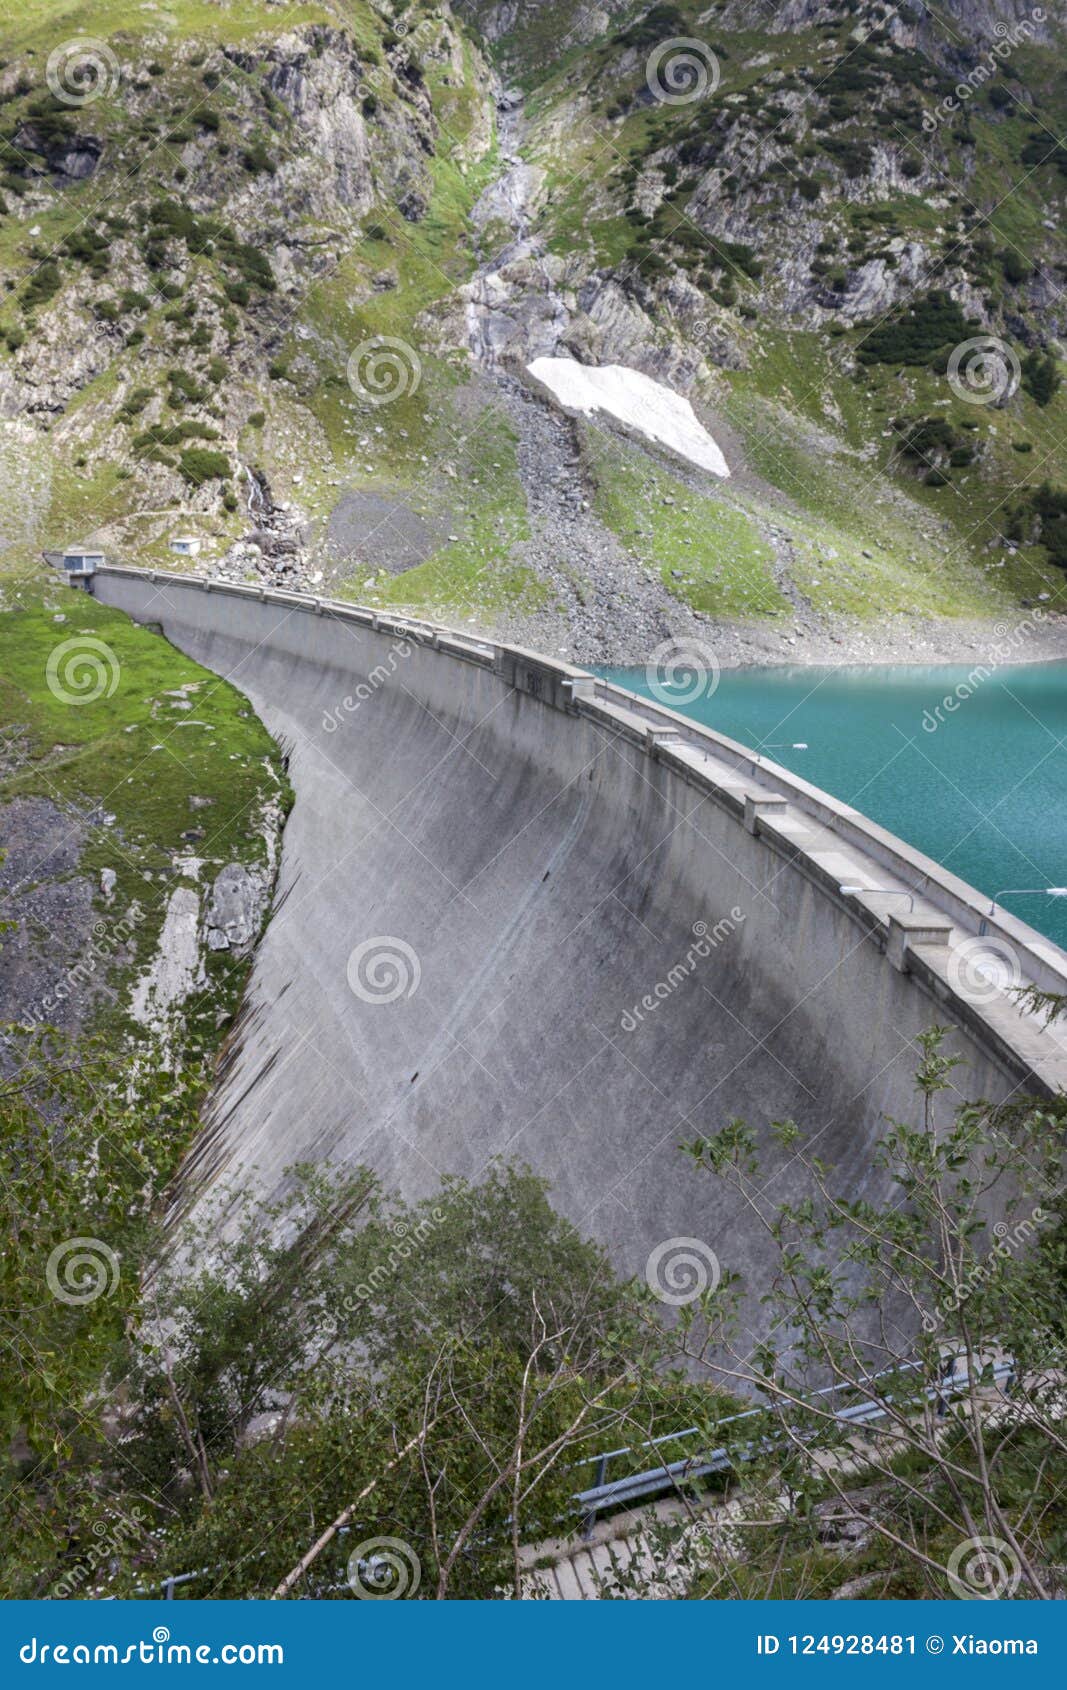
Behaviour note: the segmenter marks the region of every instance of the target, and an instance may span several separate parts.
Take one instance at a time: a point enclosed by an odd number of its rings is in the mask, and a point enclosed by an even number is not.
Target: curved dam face
[[[181,648],[240,687],[289,753],[296,803],[286,828],[276,908],[258,953],[242,1028],[184,1176],[189,1196],[216,1180],[278,1197],[298,1160],[366,1163],[411,1198],[433,1192],[444,1173],[477,1178],[493,1156],[527,1163],[550,1182],[555,1207],[606,1245],[620,1270],[641,1273],[653,1248],[670,1238],[700,1238],[724,1264],[758,1283],[765,1249],[725,1186],[692,1170],[678,1145],[741,1115],[753,1126],[792,1116],[850,1194],[880,1197],[870,1146],[885,1116],[914,1117],[918,1035],[936,1021],[950,1026],[959,1099],[1053,1092],[1067,1076],[1061,1035],[1019,1008],[1016,981],[1067,991],[1067,955],[1009,916],[978,938],[985,899],[854,812],[720,737],[551,660],[334,605],[167,575],[106,569],[97,578],[98,597],[162,629]],[[767,1197],[795,1195],[796,1168],[779,1152]]]

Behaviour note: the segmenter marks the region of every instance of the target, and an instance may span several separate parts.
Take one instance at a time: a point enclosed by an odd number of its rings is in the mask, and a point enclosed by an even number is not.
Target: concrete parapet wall
[[[641,1273],[652,1248],[671,1238],[696,1238],[758,1286],[763,1252],[726,1189],[692,1173],[677,1145],[740,1114],[754,1125],[794,1117],[853,1194],[879,1199],[870,1146],[883,1116],[913,1113],[917,1036],[935,1021],[950,1025],[960,1099],[1056,1091],[1067,1077],[1063,1036],[1018,1006],[1014,982],[1067,992],[1067,955],[1010,916],[989,928],[1011,980],[972,967],[984,902],[977,892],[840,802],[690,721],[540,655],[348,606],[153,572],[104,569],[96,592],[239,686],[289,752],[297,802],[286,829],[277,908],[258,955],[241,1032],[185,1175],[189,1195],[220,1176],[277,1196],[291,1164],[305,1159],[364,1161],[411,1197],[432,1191],[444,1172],[477,1177],[493,1155],[527,1162],[551,1182],[557,1207],[607,1245],[621,1268]],[[374,944],[395,970],[361,982],[358,957],[374,962]],[[769,1196],[790,1194],[790,1163],[780,1159]]]

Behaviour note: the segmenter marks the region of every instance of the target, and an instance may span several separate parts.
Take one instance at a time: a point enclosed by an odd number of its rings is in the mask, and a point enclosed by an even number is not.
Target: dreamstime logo
[[[701,697],[710,697],[717,689],[720,677],[720,665],[711,647],[696,639],[672,640],[664,642],[652,653],[645,666],[646,683],[655,698],[671,706],[683,706],[691,704]]]
[[[352,992],[364,1002],[378,1004],[391,1003],[402,997],[412,997],[418,988],[421,978],[421,964],[413,947],[405,941],[391,935],[379,935],[364,940],[351,951],[347,965],[347,981]]]
[[[106,44],[95,38],[75,38],[60,45],[50,54],[46,67],[46,82],[53,96],[62,103],[73,106],[82,106],[114,93],[119,86],[120,74],[117,57]]]
[[[130,905],[126,915],[116,920],[99,919],[94,922],[87,945],[78,960],[69,966],[63,976],[32,1007],[28,1005],[18,1024],[27,1032],[37,1026],[54,1021],[58,1007],[92,984],[99,963],[110,960],[118,950],[127,945],[146,915],[137,901]]]
[[[408,342],[395,337],[375,336],[361,343],[350,356],[346,368],[347,379],[352,390],[358,397],[376,405],[386,404],[413,395],[420,385],[422,369],[418,354]]]
[[[956,345],[949,359],[947,372],[949,384],[954,394],[963,401],[981,405],[1006,403],[1017,391],[1021,380],[1020,360],[1013,349],[996,336],[982,335]]]
[[[969,1268],[953,1291],[938,1304],[936,1312],[924,1314],[922,1328],[928,1334],[934,1333],[946,1318],[957,1312],[981,1287],[992,1282],[1001,1270],[1005,1261],[1015,1256],[1035,1235],[1037,1228],[1053,1218],[1037,1205],[1030,1215],[1013,1224],[1002,1221],[995,1223],[992,1229],[994,1241],[986,1257]]]
[[[74,1565],[68,1568],[49,1592],[52,1599],[63,1600],[86,1594],[86,1585],[91,1587],[94,1576],[107,1570],[110,1563],[128,1556],[145,1537],[146,1523],[139,1505],[133,1504],[129,1515],[95,1519],[91,1528],[93,1541],[82,1548]]]
[[[1039,607],[1030,611],[1028,615],[1013,625],[999,621],[994,627],[995,642],[991,648],[989,662],[976,665],[963,680],[934,707],[923,711],[922,726],[927,733],[933,733],[944,723],[946,715],[953,715],[997,670],[1001,663],[1011,660],[1033,632],[1041,627],[1046,619],[1045,612]]]
[[[716,91],[719,85],[721,72],[717,57],[706,44],[694,38],[673,38],[655,46],[646,63],[646,83],[654,98],[659,102],[674,105],[685,105]]]
[[[994,936],[968,938],[952,946],[948,966],[949,985],[964,999],[975,1006],[987,1005],[1019,985],[1021,978],[1020,961],[1014,949],[1006,940]]]
[[[119,683],[121,668],[115,653],[104,641],[90,636],[77,636],[63,642],[52,651],[46,667],[46,679],[49,690],[58,701],[65,704],[85,705],[93,703],[102,697],[112,697]]]
[[[353,1295],[345,1299],[345,1310],[350,1312],[359,1304],[369,1301],[398,1270],[404,1261],[411,1259],[445,1218],[445,1210],[435,1207],[429,1216],[424,1215],[413,1227],[401,1220],[393,1221],[390,1226],[394,1241],[387,1253],[355,1288]]]
[[[686,1305],[718,1287],[721,1279],[721,1267],[717,1256],[703,1241],[692,1238],[672,1238],[655,1247],[648,1258],[645,1270],[646,1283],[656,1298],[667,1305],[678,1307]]]
[[[622,1014],[620,1022],[621,1030],[628,1033],[635,1031],[644,1020],[646,1014],[655,1010],[692,976],[700,960],[704,959],[746,919],[745,912],[738,906],[734,906],[727,916],[720,918],[710,930],[706,921],[700,919],[692,925],[693,942],[687,949],[684,959],[674,964],[663,979],[657,981],[652,989]]]
[[[54,1297],[65,1304],[79,1307],[93,1302],[103,1295],[110,1295],[118,1285],[120,1273],[118,1257],[110,1247],[98,1239],[89,1237],[73,1237],[56,1246],[49,1255],[46,1270],[46,1281]]]
[[[412,1597],[418,1589],[421,1579],[421,1562],[412,1547],[403,1540],[392,1537],[379,1537],[362,1542],[352,1553],[347,1564],[347,1578],[355,1597],[364,1600],[397,1600]]]
[[[358,683],[354,694],[347,695],[336,709],[324,713],[322,724],[323,731],[332,734],[341,726],[345,718],[355,713],[361,704],[371,698],[397,671],[400,660],[407,658],[411,653],[415,636],[410,637],[404,636],[391,645],[386,661],[378,664],[368,674],[366,680]]]
[[[1023,1573],[1018,1556],[1004,1540],[993,1536],[979,1535],[966,1540],[954,1550],[947,1564],[949,1581],[957,1597],[967,1600],[1001,1600],[1011,1597],[1018,1588]]]
[[[1038,7],[1031,10],[1028,18],[1011,25],[998,21],[994,27],[996,42],[969,72],[965,80],[958,82],[952,91],[932,110],[924,113],[921,126],[928,135],[934,133],[943,122],[951,118],[989,81],[995,78],[1014,50],[1034,36],[1035,26],[1045,22],[1047,15],[1043,8]]]

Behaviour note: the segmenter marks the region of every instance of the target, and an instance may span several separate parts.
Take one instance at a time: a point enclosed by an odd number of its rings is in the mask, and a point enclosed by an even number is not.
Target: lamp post
[[[980,924],[979,935],[984,936],[987,931],[988,918],[993,916],[996,912],[998,902],[1009,896],[1046,896],[1056,898],[1067,897],[1067,887],[1046,887],[1042,888],[1006,888],[999,891],[991,898],[990,907]]]
[[[768,749],[784,749],[807,750],[809,747],[807,742],[765,742],[758,747],[755,753],[755,760],[758,764],[762,753]]]
[[[873,887],[861,885],[839,885],[839,894],[846,895],[873,894],[883,896],[903,897],[907,899],[909,912],[914,910],[914,893],[902,889]]]

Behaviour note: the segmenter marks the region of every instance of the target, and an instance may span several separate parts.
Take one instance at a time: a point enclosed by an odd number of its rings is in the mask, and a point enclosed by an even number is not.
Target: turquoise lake
[[[764,748],[770,758],[859,809],[990,896],[1006,888],[1067,887],[1067,662],[999,668],[983,681],[976,666],[824,668],[794,667],[723,671],[714,692],[684,703],[684,686],[665,703],[749,746]],[[1007,897],[1003,906],[1067,948],[1067,898]],[[597,672],[642,696],[653,697],[644,669],[606,669]]]

